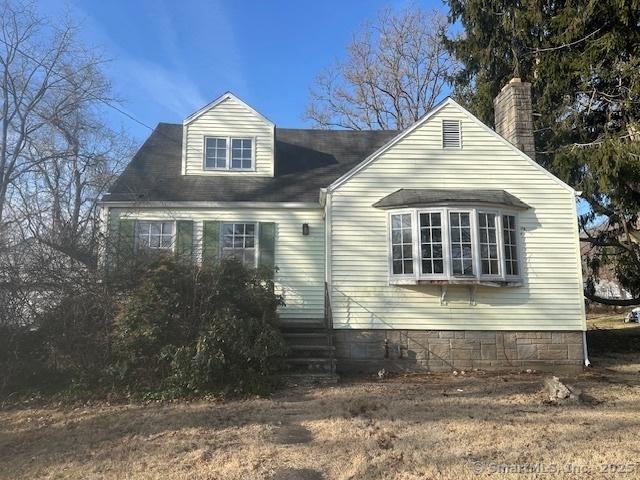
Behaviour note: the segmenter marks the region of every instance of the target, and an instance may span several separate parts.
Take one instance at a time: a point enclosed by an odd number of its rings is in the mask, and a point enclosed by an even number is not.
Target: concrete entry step
[[[301,373],[305,372],[314,373],[331,373],[335,372],[335,358],[309,357],[298,357],[296,358],[286,358],[285,360],[289,368],[289,373]]]
[[[279,327],[289,350],[285,360],[289,367],[289,371],[301,372],[319,372],[331,374],[335,372],[335,349],[332,345],[332,332],[328,327],[325,319],[287,319],[280,321]]]
[[[306,372],[304,373],[290,373],[282,374],[280,377],[283,383],[287,386],[298,386],[302,387],[317,386],[327,386],[336,385],[339,380],[339,376],[335,373],[314,373]]]

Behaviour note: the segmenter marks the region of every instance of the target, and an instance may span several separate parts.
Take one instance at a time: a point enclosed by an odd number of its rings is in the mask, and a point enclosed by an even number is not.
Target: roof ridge
[[[307,132],[317,132],[340,133],[354,134],[363,133],[390,133],[399,132],[399,130],[391,129],[364,129],[360,130],[340,129],[307,128],[287,127],[276,127],[276,130],[284,131]],[[183,127],[182,123],[167,122],[159,121],[156,126],[156,128],[160,126]]]

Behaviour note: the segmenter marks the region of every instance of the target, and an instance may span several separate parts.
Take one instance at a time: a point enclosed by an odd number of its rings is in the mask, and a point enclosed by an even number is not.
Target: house
[[[274,281],[287,302],[279,314],[284,327],[303,336],[325,324],[332,335],[318,349],[334,351],[338,370],[425,367],[431,369],[578,367],[587,359],[584,344],[585,321],[575,191],[534,161],[530,85],[514,78],[495,99],[497,134],[449,97],[405,131],[339,131],[277,128],[272,122],[229,92],[177,124],[160,123],[101,202],[109,232],[135,231],[135,249],[174,249],[202,263],[233,255],[248,265],[278,266]]]

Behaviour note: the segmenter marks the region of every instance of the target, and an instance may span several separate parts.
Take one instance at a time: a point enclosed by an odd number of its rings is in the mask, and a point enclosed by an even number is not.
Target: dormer
[[[247,104],[228,91],[220,97],[185,119],[183,125],[182,175],[214,176],[235,175],[274,177],[275,125]]]

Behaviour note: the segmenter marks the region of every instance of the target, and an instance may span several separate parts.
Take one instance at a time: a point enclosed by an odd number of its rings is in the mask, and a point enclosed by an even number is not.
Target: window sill
[[[489,279],[483,279],[471,278],[467,279],[463,278],[443,279],[426,279],[404,278],[389,278],[389,284],[392,285],[472,285],[492,287],[520,287],[524,284],[521,279],[511,279],[505,280],[497,279],[493,280]]]

